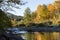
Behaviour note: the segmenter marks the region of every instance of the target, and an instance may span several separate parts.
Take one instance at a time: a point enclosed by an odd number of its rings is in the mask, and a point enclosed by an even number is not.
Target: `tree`
[[[41,13],[41,9],[42,5],[38,5],[37,8],[36,12],[36,16],[35,23],[40,23],[40,22],[41,18],[40,20],[41,16],[40,18]]]
[[[14,20],[11,20],[13,28],[14,27],[18,26],[17,25],[17,23],[16,19],[12,19]]]
[[[38,4],[37,9],[36,11],[38,16],[41,14],[41,7],[43,6],[39,5]]]
[[[41,8],[41,12],[40,16],[41,18],[39,19],[43,19],[40,21],[44,22],[47,21],[49,19],[48,14],[48,10],[46,5],[44,3]],[[46,21],[44,21],[44,20],[45,20]]]
[[[60,1],[56,1],[55,0],[54,5],[56,9],[55,13],[57,18],[59,14],[60,16]]]
[[[11,21],[10,20],[5,13],[6,12],[3,12],[0,8],[0,28],[13,27],[11,25]]]
[[[24,21],[25,20],[21,20],[17,22],[17,25],[20,26],[24,27],[25,26]]]
[[[56,1],[55,0],[54,5],[56,8],[60,8],[60,1]]]
[[[24,25],[25,23],[27,27],[29,24],[30,22],[31,24],[31,12],[29,8],[28,7],[25,11],[24,16]]]
[[[10,25],[12,25],[10,20],[5,13],[6,12],[3,12],[0,8],[0,34],[1,32],[0,36],[5,34],[2,34],[6,32],[5,31],[4,29],[9,27],[13,27]]]
[[[45,17],[47,14],[47,6],[43,4],[41,8],[41,16]]]
[[[37,8],[36,12],[34,13],[36,14],[35,23],[40,23],[40,22],[42,19],[40,15],[41,15],[41,11],[42,5],[38,5]]]
[[[50,4],[46,7],[48,8],[48,13],[51,20],[54,16],[56,16],[55,11],[56,11],[56,7],[54,5]]]
[[[11,7],[13,7],[19,9],[20,9],[20,7],[16,5],[24,5],[28,2],[24,2],[23,4],[22,0],[0,0],[0,9],[1,9],[5,12],[9,11],[7,10],[14,11]]]
[[[21,3],[22,5],[21,0],[0,0],[0,3],[4,2],[2,1],[8,2],[17,3],[17,4]]]
[[[37,14],[36,19],[36,23],[41,23],[43,21],[48,19],[49,18],[48,15],[48,9],[46,5],[44,4],[42,5],[38,5],[36,12],[36,16]]]
[[[53,12],[57,9],[56,8],[54,5],[50,4],[47,6],[49,11],[52,12]]]
[[[37,12],[36,14],[36,12],[32,12],[31,17],[32,24],[33,23],[37,22],[36,21]]]

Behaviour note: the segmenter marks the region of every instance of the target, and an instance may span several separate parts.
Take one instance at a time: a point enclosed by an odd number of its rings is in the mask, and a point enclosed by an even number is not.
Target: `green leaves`
[[[47,12],[48,10],[46,5],[42,5],[41,10],[41,14],[42,16],[46,16],[47,14]]]
[[[24,25],[25,23],[27,27],[31,21],[31,12],[29,8],[27,8],[24,13]]]
[[[10,20],[5,13],[1,10],[0,11],[0,28],[9,27],[11,27],[11,21]]]

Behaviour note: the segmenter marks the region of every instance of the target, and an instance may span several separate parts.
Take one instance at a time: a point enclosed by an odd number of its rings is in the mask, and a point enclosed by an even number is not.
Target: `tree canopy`
[[[6,12],[7,10],[14,11],[11,7],[15,8],[20,9],[20,6],[22,5],[24,5],[28,2],[24,2],[21,0],[0,0],[0,9],[1,9]],[[21,5],[19,6],[16,5]]]
[[[24,13],[24,24],[26,24],[26,26],[30,24],[29,23],[31,22],[31,10],[28,8],[27,8]]]
[[[3,12],[0,8],[0,28],[9,27],[13,27],[11,25],[11,21],[10,20],[5,13],[6,12]]]

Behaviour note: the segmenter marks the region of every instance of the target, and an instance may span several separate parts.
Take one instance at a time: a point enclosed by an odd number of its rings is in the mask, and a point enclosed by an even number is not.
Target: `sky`
[[[19,16],[23,16],[24,14],[25,9],[28,7],[29,7],[31,11],[35,11],[38,5],[41,4],[41,5],[44,4],[46,5],[51,4],[55,1],[53,0],[22,0],[25,2],[29,2],[24,5],[18,7],[22,8],[20,9],[13,8],[14,11],[15,9],[15,12],[11,11],[12,12],[8,11],[11,13]]]

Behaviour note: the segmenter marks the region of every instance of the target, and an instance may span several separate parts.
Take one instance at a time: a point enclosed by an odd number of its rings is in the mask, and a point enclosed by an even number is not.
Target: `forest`
[[[3,28],[14,27],[24,27],[22,26],[27,27],[35,26],[38,27],[36,26],[41,27],[41,25],[49,26],[60,26],[60,1],[56,1],[52,4],[44,5],[46,4],[41,5],[39,4],[36,9],[35,11],[31,12],[30,8],[28,7],[25,9],[24,16],[18,16],[5,12],[10,8],[4,7],[8,9],[4,9],[3,7],[3,5],[0,6],[0,8],[3,8],[3,9],[0,9],[0,29],[3,31],[5,30],[2,30]],[[52,33],[48,32],[33,32],[31,33],[27,32],[27,34],[25,34],[27,38],[26,40],[59,40],[60,39],[59,36],[60,38],[60,33],[58,32],[50,32]],[[20,8],[18,7],[14,7],[16,6],[9,5],[10,1],[13,3],[15,3],[19,4],[19,1],[16,0],[16,1],[9,0],[8,3],[8,7],[11,6],[16,8]],[[25,5],[25,3],[20,3],[20,5]],[[0,1],[1,4],[3,2],[1,1]],[[12,10],[11,8],[10,10]],[[42,26],[42,27],[43,27],[44,26]]]
[[[24,13],[23,20],[21,20],[18,22],[17,23],[18,25],[25,24],[23,25],[28,26],[32,24],[37,24],[37,25],[42,23],[43,24],[53,26],[59,26],[60,24],[60,5],[59,7],[60,2],[58,1],[56,1],[52,4],[44,5],[46,4],[41,5],[39,4],[34,12],[31,12],[30,8],[28,6],[26,9]]]

